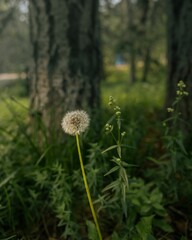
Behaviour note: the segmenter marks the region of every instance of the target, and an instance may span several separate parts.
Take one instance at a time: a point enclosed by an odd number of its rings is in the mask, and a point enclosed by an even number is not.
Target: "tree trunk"
[[[63,113],[69,110],[80,108],[87,110],[98,107],[100,100],[100,93],[99,89],[100,81],[101,59],[99,41],[98,14],[98,0],[86,0],[82,1],[78,0],[69,1],[65,0],[30,0],[30,20],[31,38],[33,49],[33,65],[31,73],[31,108],[33,115],[39,115],[46,127],[57,129],[60,125],[61,120]]]
[[[135,60],[136,56],[134,47],[132,44],[130,52],[130,83],[135,83],[136,81],[136,58]]]
[[[192,33],[191,29],[192,17],[192,0],[169,0],[168,3],[168,76],[167,87],[166,106],[170,106],[173,102],[176,96],[176,90],[177,84],[180,80],[184,81],[187,87],[185,90],[189,92],[189,96],[184,98],[186,99],[183,101],[182,110],[184,119],[188,121],[192,119],[192,96],[191,92],[192,88]]]
[[[148,74],[150,69],[151,57],[151,47],[148,46],[145,50],[144,61],[142,76],[141,81],[143,82],[147,82]]]
[[[154,43],[154,37],[152,37],[154,30],[155,26],[156,27],[157,3],[158,2],[151,1],[147,0],[149,1],[144,0],[146,1],[143,1],[143,5],[147,4],[146,5],[143,10],[144,11],[142,15],[141,22],[142,25],[144,30],[143,33],[145,44],[144,44],[143,69],[141,81],[143,82],[147,82],[148,76],[150,70],[151,60],[151,55]]]
[[[127,5],[127,16],[128,22],[127,26],[128,30],[128,36],[129,48],[129,52],[130,70],[130,83],[135,83],[136,81],[136,52],[135,41],[135,27],[133,21],[133,9],[132,2],[129,0],[126,1]]]

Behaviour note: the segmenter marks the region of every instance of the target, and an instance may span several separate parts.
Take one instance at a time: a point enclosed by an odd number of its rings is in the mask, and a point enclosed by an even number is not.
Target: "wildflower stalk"
[[[93,205],[89,189],[87,181],[83,163],[80,146],[79,139],[79,134],[85,131],[89,125],[90,120],[88,115],[85,111],[81,110],[75,110],[77,111],[72,111],[67,113],[62,120],[61,126],[66,133],[73,136],[76,136],[76,140],[81,169],[83,177],[85,187],[89,203],[93,217],[95,223],[99,238],[99,240],[102,240],[102,237],[97,218]]]
[[[81,151],[80,146],[79,140],[79,136],[76,132],[76,140],[78,152],[80,163],[82,174],[83,178],[86,191],[87,195],[87,196],[91,210],[93,217],[96,227],[98,234],[100,240],[102,240],[102,237],[100,229],[97,218],[94,208],[91,197],[87,181],[85,172],[83,163]]]

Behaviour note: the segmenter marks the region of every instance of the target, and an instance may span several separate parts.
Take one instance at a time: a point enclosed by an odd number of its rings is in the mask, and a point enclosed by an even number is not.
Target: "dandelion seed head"
[[[90,119],[88,115],[85,111],[81,110],[75,110],[77,111],[73,111],[66,113],[66,114],[62,120],[62,121],[61,125],[64,131],[65,132],[70,135],[74,135],[79,134],[83,132],[88,128],[90,121]]]

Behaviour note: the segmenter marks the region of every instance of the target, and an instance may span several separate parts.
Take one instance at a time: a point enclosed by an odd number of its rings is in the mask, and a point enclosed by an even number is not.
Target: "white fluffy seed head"
[[[73,111],[66,113],[66,114],[62,120],[62,121],[61,125],[64,131],[65,132],[70,135],[74,135],[79,134],[83,132],[88,128],[90,121],[90,119],[88,115],[85,111],[81,110],[75,110],[77,111]]]

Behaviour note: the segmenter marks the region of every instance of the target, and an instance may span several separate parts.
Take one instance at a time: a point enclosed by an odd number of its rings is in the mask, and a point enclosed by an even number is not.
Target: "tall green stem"
[[[89,189],[85,173],[82,157],[81,152],[79,140],[79,137],[77,133],[76,135],[76,139],[78,152],[80,163],[82,173],[85,187],[89,203],[93,217],[95,223],[99,238],[99,240],[102,240],[102,237],[100,229],[97,218],[93,205]]]

